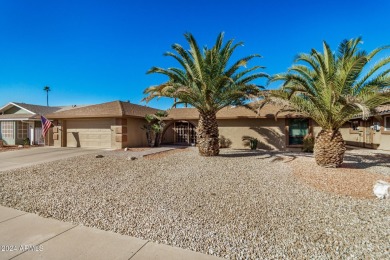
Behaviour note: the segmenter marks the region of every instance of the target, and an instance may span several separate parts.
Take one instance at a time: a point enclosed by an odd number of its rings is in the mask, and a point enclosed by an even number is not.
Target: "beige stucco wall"
[[[322,129],[314,120],[311,120],[312,132],[314,137],[316,137],[318,134]]]
[[[378,122],[378,120],[374,118],[373,121],[361,121],[360,125],[358,130],[352,131],[348,122],[339,130],[342,134],[344,139],[348,145],[354,145],[352,146],[372,148],[383,150],[390,150],[390,131],[388,134],[383,131],[383,120],[379,121],[382,126],[380,131],[375,131],[370,127],[373,122]],[[372,143],[371,145],[370,140],[366,140],[371,137],[368,135],[372,135]]]
[[[136,147],[147,146],[146,132],[141,128],[146,124],[146,120],[141,118],[128,118],[127,121],[127,142],[125,142],[126,146],[129,147]]]
[[[168,122],[164,130],[164,133],[162,139],[162,143],[167,143],[169,144],[174,143],[174,135],[173,126],[174,126],[173,122]]]
[[[248,143],[242,140],[244,136],[257,138],[260,141],[257,148],[261,149],[276,150],[281,150],[285,149],[285,136],[284,132],[285,126],[285,119],[280,119],[276,121],[273,119],[230,119],[228,120],[218,120],[220,138],[225,138],[231,142],[231,148],[248,148]]]
[[[247,149],[249,145],[248,142],[242,140],[244,136],[257,138],[260,142],[258,144],[258,149],[281,150],[285,149],[285,136],[284,132],[285,126],[285,119],[280,119],[276,121],[273,119],[255,118],[253,119],[230,119],[218,120],[219,132],[219,137],[224,139],[229,142],[231,148],[242,149]],[[163,137],[163,143],[173,143],[174,140],[173,124],[169,123]],[[197,127],[197,120],[189,121]]]
[[[61,147],[62,130],[62,126],[55,126],[53,129],[53,145],[56,147]]]
[[[341,133],[345,142],[349,145],[358,146],[362,147],[363,145],[363,137],[364,139],[363,127],[361,126],[360,125],[359,130],[355,131],[351,131],[350,124],[351,123],[346,123],[340,130]]]
[[[380,137],[381,141],[380,139],[380,144],[378,148],[378,149],[385,150],[390,150],[390,133],[388,134],[380,134],[379,132]]]

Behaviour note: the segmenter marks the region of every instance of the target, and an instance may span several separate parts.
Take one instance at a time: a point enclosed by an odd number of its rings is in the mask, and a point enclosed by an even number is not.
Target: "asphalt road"
[[[33,148],[17,150],[14,151],[0,152],[0,172],[4,171],[23,167],[37,164],[45,162],[48,162],[81,155],[92,153],[97,153],[103,150],[96,149],[74,148],[67,148],[45,147],[33,147]]]

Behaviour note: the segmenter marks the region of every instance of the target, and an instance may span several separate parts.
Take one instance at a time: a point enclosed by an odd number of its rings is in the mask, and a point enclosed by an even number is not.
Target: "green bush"
[[[26,145],[30,145],[30,139],[29,138],[25,138],[23,141],[23,144]]]
[[[314,136],[310,133],[311,134],[306,135],[303,140],[303,146],[302,151],[305,152],[313,153],[314,146],[315,140]]]
[[[245,136],[241,139],[244,141],[245,141],[249,142],[249,146],[251,150],[256,150],[257,148],[257,147],[259,140],[256,138],[248,136]]]

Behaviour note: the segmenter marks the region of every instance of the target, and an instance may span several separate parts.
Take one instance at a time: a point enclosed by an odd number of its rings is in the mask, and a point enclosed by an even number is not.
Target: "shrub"
[[[302,151],[304,152],[308,152],[313,153],[314,146],[315,140],[314,136],[310,133],[311,134],[308,134],[304,137],[303,142],[303,146]]]
[[[30,140],[28,137],[24,139],[23,142],[24,145],[30,145]]]
[[[245,136],[241,139],[244,141],[248,141],[249,143],[250,149],[252,150],[256,150],[257,148],[257,147],[259,140],[256,138],[248,136]]]
[[[222,135],[219,138],[219,142],[220,148],[228,148],[230,147],[232,143],[230,139],[226,138]]]

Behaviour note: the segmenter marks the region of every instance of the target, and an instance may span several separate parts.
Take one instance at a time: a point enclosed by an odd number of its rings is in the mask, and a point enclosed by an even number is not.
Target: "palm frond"
[[[340,43],[337,54],[333,54],[332,50],[326,42],[323,43],[323,52],[312,49],[310,54],[299,54],[295,61],[296,63],[285,73],[273,75],[268,82],[282,81],[283,85],[279,90],[270,92],[270,100],[277,100],[279,104],[290,109],[294,109],[316,121],[323,129],[334,130],[339,128],[346,122],[358,114],[366,118],[372,109],[382,104],[390,103],[390,92],[384,91],[390,87],[390,69],[385,68],[390,62],[390,56],[385,57],[368,70],[366,68],[374,56],[384,50],[389,48],[389,46],[380,47],[368,53],[359,49],[359,45],[362,41],[361,36],[355,39],[345,40]]]
[[[188,33],[184,36],[190,48],[186,50],[179,44],[173,44],[172,48],[175,52],[166,52],[165,56],[171,57],[179,63],[180,67],[176,68],[168,68],[152,67],[147,73],[156,73],[166,75],[169,80],[159,85],[147,88],[144,92],[148,96],[143,99],[149,101],[154,98],[163,97],[177,98],[180,102],[189,104],[201,111],[212,111],[216,112],[226,106],[240,104],[245,104],[245,101],[257,95],[262,88],[252,83],[256,79],[269,76],[265,73],[255,72],[265,67],[260,66],[246,67],[251,60],[261,56],[257,54],[249,55],[236,61],[228,68],[233,53],[238,46],[242,46],[241,42],[234,44],[232,39],[223,44],[224,34],[220,32],[214,46],[210,48],[205,47],[201,50],[198,45],[195,38],[192,34]]]

